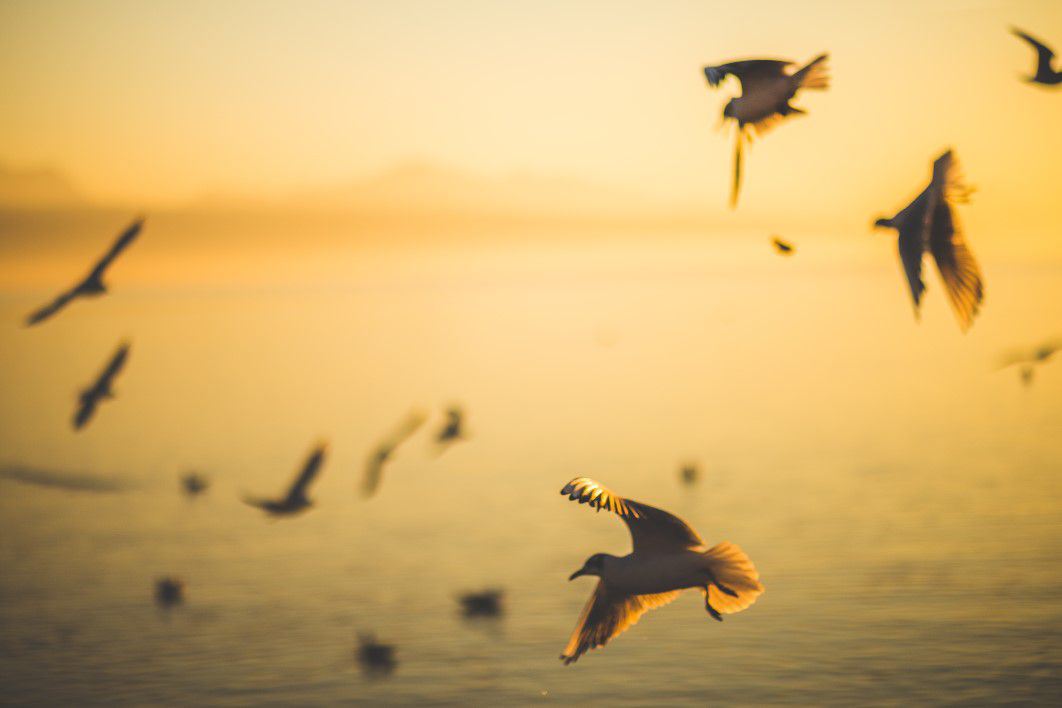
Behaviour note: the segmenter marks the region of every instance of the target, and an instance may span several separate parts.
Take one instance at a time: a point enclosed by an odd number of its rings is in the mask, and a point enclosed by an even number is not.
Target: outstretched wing
[[[95,387],[104,391],[108,390],[111,383],[116,375],[124,368],[131,346],[129,343],[122,343],[99,376]]]
[[[287,498],[292,499],[304,497],[307,488],[317,474],[327,451],[327,444],[322,443],[315,448],[308,458],[300,474],[288,492]]]
[[[737,77],[741,83],[743,96],[755,91],[757,86],[775,81],[787,76],[785,69],[794,62],[777,60],[756,59],[737,61],[715,66],[705,66],[704,72],[710,86],[717,87],[729,74]]]
[[[362,482],[362,494],[366,497],[373,496],[381,480],[384,465],[389,460],[395,449],[416,432],[427,419],[422,411],[413,410],[390,435],[380,442],[367,461]]]
[[[75,413],[72,423],[75,430],[80,430],[90,421],[94,414],[98,403],[98,397],[91,393],[88,395],[84,395],[80,398],[79,405]]]
[[[963,199],[969,190],[963,185],[957,161],[949,150],[935,161],[933,180],[930,191],[933,197],[927,210],[928,246],[945,286],[950,301],[963,331],[970,327],[983,299],[984,289],[980,268],[966,244],[953,210],[952,201]]]
[[[128,247],[141,231],[144,221],[144,217],[140,217],[135,220],[122,232],[108,251],[95,265],[90,273],[85,279],[86,282],[101,279],[105,271],[123,250]]]
[[[1038,66],[1050,66],[1054,56],[1054,52],[1045,45],[1028,34],[1016,28],[1012,28],[1012,32],[1032,46],[1036,50],[1038,58]]]
[[[630,529],[634,553],[673,552],[704,545],[703,541],[693,529],[681,519],[667,512],[645,504],[620,497],[593,480],[584,477],[574,479],[561,490],[561,494],[601,510],[611,511],[621,517]]]
[[[56,297],[53,301],[28,315],[25,321],[25,326],[32,326],[49,318],[63,308],[78,295],[76,288],[66,291]]]
[[[665,605],[675,599],[681,591],[672,591],[658,594],[610,597],[604,583],[599,581],[593,594],[583,609],[576,626],[560,658],[567,665],[573,663],[586,651],[604,645],[610,640],[637,622],[646,611]]]

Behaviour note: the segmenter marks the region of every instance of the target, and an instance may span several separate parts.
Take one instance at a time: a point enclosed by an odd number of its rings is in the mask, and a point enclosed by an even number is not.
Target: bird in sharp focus
[[[733,121],[737,125],[734,161],[734,173],[730,201],[731,207],[736,207],[741,186],[743,166],[743,145],[752,141],[753,133],[759,138],[788,116],[804,114],[805,110],[792,106],[789,102],[800,89],[826,90],[829,86],[826,64],[829,54],[822,54],[797,71],[788,73],[793,61],[758,59],[736,61],[714,66],[706,66],[703,70],[710,87],[716,87],[728,76],[736,76],[741,83],[742,95],[730,99],[723,111],[723,121]]]
[[[93,384],[80,392],[78,398],[78,406],[73,417],[72,424],[75,430],[80,430],[92,419],[100,402],[116,397],[112,386],[115,379],[125,366],[131,346],[128,342],[123,342],[119,346]]]
[[[1052,66],[1055,55],[1053,51],[1041,42],[1024,32],[1016,28],[1012,28],[1012,32],[1032,46],[1037,54],[1037,66],[1034,74],[1026,79],[1029,83],[1035,83],[1047,86],[1057,86],[1062,84],[1062,71],[1056,71]]]
[[[1025,349],[1012,351],[1001,358],[998,368],[1006,368],[1019,364],[1019,372],[1022,383],[1027,386],[1032,384],[1036,367],[1047,363],[1058,350],[1062,349],[1062,340],[1051,340],[1043,343],[1031,349]]]
[[[25,321],[26,326],[32,326],[49,318],[78,297],[96,297],[108,292],[103,278],[107,270],[120,253],[132,243],[143,227],[144,218],[140,217],[133,221],[118,237],[106,254],[95,264],[90,272],[74,286],[60,294],[51,302],[30,314]]]
[[[948,150],[934,161],[931,181],[911,203],[891,218],[879,218],[874,226],[897,229],[899,255],[909,287],[916,318],[919,314],[922,297],[926,288],[922,276],[923,257],[927,251],[934,261],[961,329],[968,330],[979,311],[984,295],[984,284],[979,265],[967,245],[953,205],[966,202],[972,190],[963,183],[957,160],[952,150]]]
[[[299,474],[284,497],[277,499],[271,499],[248,497],[244,498],[245,503],[263,510],[272,516],[278,516],[292,515],[308,509],[313,503],[306,495],[309,486],[319,472],[327,451],[327,443],[320,443],[311,452]]]
[[[736,613],[749,607],[765,591],[753,562],[738,546],[727,542],[708,547],[697,533],[685,522],[672,514],[645,504],[620,497],[589,478],[575,478],[561,490],[561,494],[597,509],[610,511],[621,517],[630,531],[633,549],[629,555],[619,557],[603,553],[591,555],[582,567],[570,576],[569,581],[584,575],[598,576],[599,580],[561,657],[566,665],[576,661],[586,651],[603,645],[635,623],[646,611],[670,603],[685,589],[698,588],[703,593],[706,610],[711,617],[721,621],[723,614]]]
[[[774,236],[772,239],[772,243],[774,247],[779,254],[788,256],[793,254],[795,251],[795,246],[792,244],[783,240],[779,236]]]
[[[362,494],[366,497],[372,496],[376,491],[381,481],[384,465],[390,460],[398,446],[414,434],[426,420],[425,415],[418,411],[412,411],[389,436],[379,443],[367,461],[362,481]]]

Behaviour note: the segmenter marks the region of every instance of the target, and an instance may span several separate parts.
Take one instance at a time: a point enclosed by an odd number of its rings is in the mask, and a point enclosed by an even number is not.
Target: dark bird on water
[[[162,607],[170,607],[182,603],[184,599],[184,585],[183,581],[175,577],[169,576],[157,579],[155,586],[155,599],[157,604]]]
[[[182,490],[190,497],[194,497],[203,493],[208,489],[210,482],[208,478],[196,472],[191,472],[182,476],[181,481]]]
[[[466,435],[464,428],[464,414],[461,408],[457,406],[451,406],[446,412],[446,420],[443,426],[437,433],[435,437],[435,441],[440,449],[440,452],[447,447],[457,441],[464,439]]]
[[[79,431],[92,419],[99,404],[102,400],[114,398],[113,384],[116,377],[125,366],[131,346],[128,342],[122,342],[108,363],[91,386],[81,391],[79,395],[79,403],[72,422],[74,429]]]
[[[695,484],[699,478],[699,471],[697,466],[693,463],[688,463],[681,468],[680,473],[680,478],[685,485],[689,486]]]
[[[709,547],[686,522],[667,512],[642,503],[620,497],[591,479],[578,477],[562,488],[561,494],[597,509],[610,511],[621,517],[631,533],[633,552],[621,557],[600,553],[590,556],[582,567],[571,575],[569,581],[586,574],[599,577],[596,589],[584,608],[576,627],[560,658],[567,664],[574,662],[585,652],[603,645],[635,623],[646,611],[668,604],[686,589],[697,588],[704,594],[706,612],[720,622],[723,614],[735,613],[750,607],[764,590],[752,561],[739,547],[728,542]]]
[[[414,434],[426,420],[425,415],[418,411],[412,411],[390,435],[380,442],[368,459],[363,476],[362,485],[362,496],[371,497],[377,490],[382,478],[383,467],[392,457],[397,447]]]
[[[792,244],[783,240],[779,236],[774,236],[772,239],[772,244],[778,253],[787,256],[792,255],[795,251],[795,246]]]
[[[145,219],[139,217],[121,233],[109,250],[93,267],[91,271],[79,282],[71,288],[58,295],[53,301],[30,314],[25,321],[26,326],[32,326],[49,318],[78,297],[96,297],[108,292],[103,278],[108,268],[123,250],[128,247],[141,231]]]
[[[792,106],[789,102],[801,88],[827,90],[829,83],[826,66],[828,54],[822,54],[794,73],[789,74],[786,70],[794,64],[790,61],[761,59],[743,60],[703,68],[710,87],[716,87],[729,75],[737,77],[741,83],[742,95],[731,99],[724,108],[723,119],[735,122],[737,126],[733,181],[730,202],[732,207],[736,206],[741,185],[743,164],[743,145],[752,141],[752,132],[759,138],[788,116],[804,114],[805,110]]]
[[[311,452],[298,476],[284,497],[277,499],[271,499],[248,497],[244,498],[245,503],[261,509],[272,516],[280,516],[291,515],[304,511],[314,503],[306,496],[307,489],[318,473],[327,451],[327,444],[321,443]]]
[[[1047,86],[1056,86],[1062,83],[1062,71],[1056,71],[1052,66],[1055,54],[1051,49],[1028,34],[1016,28],[1012,28],[1012,32],[1032,46],[1037,54],[1037,65],[1034,75],[1027,77],[1026,81]]]
[[[466,617],[496,617],[502,614],[502,600],[504,596],[504,591],[500,589],[486,589],[479,592],[466,592],[458,598],[461,604],[463,613]]]
[[[916,318],[919,314],[922,297],[926,288],[922,278],[923,255],[928,251],[936,265],[955,315],[963,332],[968,330],[979,310],[984,297],[984,283],[979,266],[967,245],[953,207],[954,203],[966,203],[972,190],[963,183],[961,174],[953,151],[949,150],[935,160],[930,183],[911,203],[892,218],[879,218],[874,226],[896,229],[898,233],[898,247],[901,261],[911,294]]]
[[[1051,340],[1043,343],[1031,349],[1014,350],[1002,357],[998,369],[1006,368],[1019,364],[1019,371],[1022,383],[1027,386],[1032,384],[1036,367],[1047,363],[1058,350],[1062,349],[1062,340]]]
[[[360,662],[367,671],[377,673],[390,673],[397,665],[394,646],[378,642],[373,633],[358,633],[359,645],[357,654]]]

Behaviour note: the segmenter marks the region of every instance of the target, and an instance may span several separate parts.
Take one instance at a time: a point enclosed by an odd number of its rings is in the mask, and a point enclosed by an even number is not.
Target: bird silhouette
[[[208,489],[210,482],[208,478],[196,472],[191,472],[182,476],[181,483],[184,493],[190,497],[194,497],[203,493]]]
[[[772,239],[772,243],[777,252],[787,256],[792,255],[795,251],[795,246],[792,244],[783,240],[777,236],[773,236]]]
[[[479,592],[466,592],[458,598],[461,604],[463,613],[466,617],[496,617],[502,613],[502,599],[504,595],[504,591],[500,589],[486,589]]]
[[[155,599],[157,604],[162,607],[170,607],[182,603],[184,599],[184,585],[183,581],[175,577],[169,576],[157,579],[155,586]]]
[[[101,400],[114,398],[113,384],[116,377],[125,366],[131,345],[123,341],[93,384],[79,393],[79,403],[72,421],[75,430],[80,430],[92,419]]]
[[[1037,66],[1034,74],[1026,79],[1029,83],[1036,83],[1047,86],[1056,86],[1062,83],[1062,71],[1056,71],[1052,66],[1054,58],[1054,52],[1045,45],[1028,34],[1016,28],[1012,28],[1012,32],[1032,46],[1037,51]]]
[[[306,497],[307,490],[319,471],[327,451],[327,443],[321,443],[314,448],[304,464],[302,469],[285,496],[278,499],[270,499],[250,497],[245,497],[244,502],[250,505],[261,509],[270,515],[277,517],[296,514],[309,508],[314,503]]]
[[[53,301],[30,314],[25,321],[26,326],[32,326],[50,318],[78,297],[96,297],[108,292],[103,278],[108,268],[123,250],[128,247],[141,231],[144,221],[144,217],[139,217],[122,232],[108,251],[93,267],[91,271],[79,282],[71,288],[58,295]]]
[[[703,70],[710,87],[716,87],[729,75],[738,77],[742,88],[741,96],[730,99],[723,111],[723,121],[731,120],[737,124],[734,162],[734,174],[730,202],[731,207],[736,207],[741,186],[743,166],[743,144],[752,142],[752,133],[760,138],[787,116],[804,114],[805,110],[792,106],[789,102],[801,88],[824,90],[830,85],[825,63],[829,54],[822,54],[794,73],[787,73],[787,68],[793,65],[792,61],[757,59],[736,61],[715,66],[706,66]]]
[[[368,459],[363,475],[361,492],[364,497],[371,497],[377,490],[381,481],[384,465],[390,460],[398,446],[414,434],[426,420],[426,416],[418,411],[413,411],[402,421],[396,429],[377,446]]]
[[[1035,372],[1035,367],[1046,364],[1056,352],[1062,349],[1062,340],[1054,340],[1045,342],[1030,349],[1013,350],[1001,358],[998,368],[1002,369],[1019,364],[1019,372],[1022,383],[1027,386],[1031,385]]]
[[[359,641],[358,658],[365,669],[372,673],[390,673],[397,665],[394,646],[378,642],[373,633],[359,633],[358,637]]]
[[[984,297],[984,285],[979,266],[967,245],[953,208],[953,204],[966,202],[972,190],[963,183],[957,160],[952,150],[948,150],[935,160],[930,183],[911,203],[892,218],[879,218],[874,226],[896,229],[898,233],[898,249],[912,298],[916,319],[919,314],[922,297],[926,288],[922,278],[922,266],[924,254],[927,250],[936,264],[953,310],[962,330],[968,330],[979,310]]]
[[[691,486],[697,482],[699,478],[699,471],[697,465],[693,463],[689,463],[682,466],[680,470],[680,478],[685,485]]]
[[[601,553],[593,554],[568,580],[589,574],[600,578],[561,657],[566,665],[576,661],[586,651],[603,645],[635,623],[646,611],[670,603],[685,589],[698,588],[703,592],[707,613],[720,622],[723,614],[736,613],[749,607],[764,590],[753,563],[739,547],[726,541],[708,548],[702,539],[686,522],[667,512],[639,502],[622,498],[591,479],[575,478],[560,491],[570,499],[618,514],[627,525],[632,538],[633,552],[622,557]]]
[[[435,441],[439,454],[454,443],[465,438],[466,434],[464,427],[464,414],[462,409],[457,406],[452,406],[445,412],[446,418],[443,426],[437,433],[435,437]]]

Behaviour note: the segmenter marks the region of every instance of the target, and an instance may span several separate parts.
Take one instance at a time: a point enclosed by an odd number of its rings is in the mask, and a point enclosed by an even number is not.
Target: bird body
[[[1016,28],[1012,28],[1012,32],[1032,46],[1037,54],[1037,64],[1034,74],[1026,79],[1027,81],[1047,86],[1057,86],[1062,84],[1062,71],[1057,71],[1053,68],[1054,52],[1047,46],[1030,35]]]
[[[649,505],[621,498],[591,479],[577,477],[560,491],[569,498],[619,515],[627,525],[632,537],[633,552],[622,557],[601,553],[592,555],[568,580],[585,575],[599,576],[598,585],[585,607],[561,657],[565,664],[573,663],[586,651],[601,646],[636,622],[647,610],[667,604],[686,589],[699,588],[704,595],[706,610],[712,618],[722,621],[722,615],[740,611],[751,605],[763,591],[756,568],[741,549],[727,541],[709,548],[691,527],[679,518]]]
[[[465,593],[458,598],[466,617],[494,617],[500,615],[502,611],[502,599],[505,591],[498,589],[488,589],[480,592],[471,592]]]
[[[779,236],[774,236],[772,239],[772,244],[779,254],[789,256],[795,251],[795,246],[792,244],[783,240]]]
[[[82,390],[78,395],[78,405],[72,423],[75,430],[80,430],[92,419],[100,402],[115,397],[113,386],[114,380],[124,367],[131,347],[129,343],[123,341],[92,385]]]

